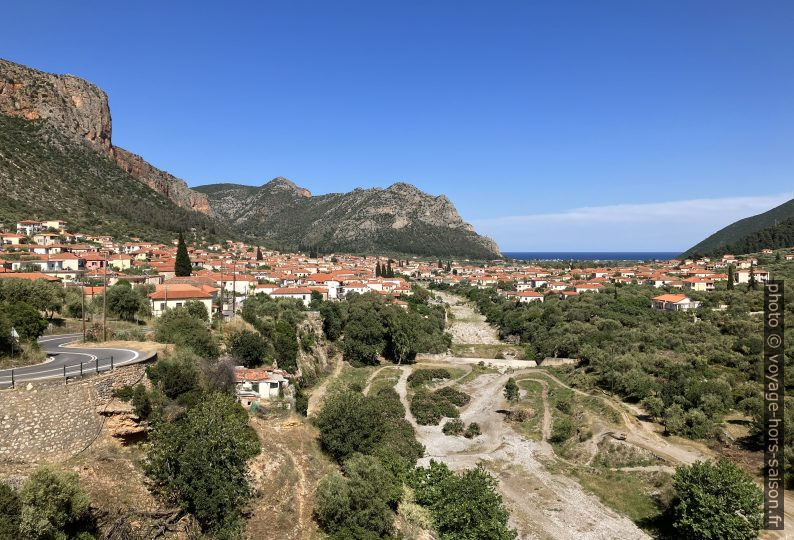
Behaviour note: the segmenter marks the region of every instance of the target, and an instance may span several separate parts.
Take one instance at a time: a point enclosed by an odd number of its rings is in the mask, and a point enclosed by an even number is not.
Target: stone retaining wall
[[[88,375],[81,379],[71,379],[65,384],[63,379],[36,383],[23,383],[14,389],[0,390],[0,463],[18,463],[57,462],[67,459],[82,449],[96,437],[103,418],[97,413],[111,400],[113,389],[129,384],[139,383],[144,376],[147,362],[122,367],[96,375]]]
[[[571,358],[562,358],[547,357],[538,363],[544,367],[549,367],[565,365],[573,365],[578,364],[579,360]]]

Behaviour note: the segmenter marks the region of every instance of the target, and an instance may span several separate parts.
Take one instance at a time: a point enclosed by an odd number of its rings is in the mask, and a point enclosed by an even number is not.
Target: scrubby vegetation
[[[300,346],[298,338],[298,325],[306,317],[304,305],[300,301],[291,299],[274,299],[264,294],[258,294],[245,300],[241,312],[243,320],[251,324],[261,336],[262,340],[256,340],[250,335],[246,335],[244,345],[239,335],[230,339],[230,352],[251,367],[276,362],[279,368],[293,373],[297,372],[297,359]]]
[[[89,497],[79,485],[77,474],[64,472],[48,466],[41,466],[30,475],[18,491],[7,485],[0,482],[0,538],[11,540],[20,538],[37,539],[59,539],[74,538],[80,540],[89,540],[95,538],[96,528],[91,510]]]
[[[470,396],[464,392],[448,386],[432,392],[425,390],[421,390],[416,393],[411,400],[411,411],[419,425],[437,425],[443,417],[452,418],[457,418],[459,415],[458,407],[466,405],[470,400]]]
[[[515,533],[506,526],[508,514],[496,489],[496,481],[482,469],[468,470],[461,475],[453,473],[445,466],[433,463],[430,469],[415,469],[416,460],[423,454],[423,448],[416,440],[413,428],[404,418],[405,411],[396,392],[389,387],[367,396],[352,388],[344,387],[327,396],[315,420],[323,449],[341,465],[340,471],[329,474],[317,485],[315,518],[322,529],[335,539],[399,538],[393,528],[397,511],[403,520],[425,529],[436,529],[442,538],[498,539],[515,537]],[[469,431],[472,435],[478,431],[478,426],[472,424]]]
[[[418,352],[434,353],[447,351],[451,343],[451,336],[445,332],[444,308],[440,306],[430,306],[427,302],[427,292],[415,287],[414,294],[409,297],[409,310],[389,303],[380,295],[373,293],[349,296],[345,301],[338,303],[325,303],[320,307],[325,335],[331,342],[343,337],[342,348],[345,359],[355,365],[377,364],[381,356],[397,364],[414,362]]]
[[[448,369],[442,368],[429,368],[427,369],[417,369],[410,374],[407,379],[408,385],[413,388],[421,386],[432,381],[439,380],[449,379],[451,375]]]
[[[30,121],[0,114],[0,222],[11,223],[21,219],[50,219],[54,216],[67,220],[70,226],[81,232],[112,235],[117,238],[135,236],[169,243],[179,231],[195,229],[197,235],[213,242],[221,235],[227,238],[231,235],[225,227],[203,214],[181,208],[127,173],[109,159],[88,146],[72,140],[61,134],[44,121]]]
[[[520,304],[501,298],[495,290],[457,286],[453,290],[474,302],[490,323],[496,325],[503,337],[513,336],[535,351],[538,357],[570,357],[580,360],[578,366],[561,370],[560,375],[570,384],[585,389],[597,387],[618,395],[628,401],[642,403],[651,415],[663,421],[668,433],[694,438],[715,438],[725,414],[734,408],[756,418],[760,417],[763,337],[762,318],[752,314],[761,311],[763,292],[743,284],[727,291],[723,284],[719,290],[703,293],[691,292],[689,296],[704,303],[697,313],[658,312],[651,308],[651,298],[666,291],[642,285],[619,286],[601,294],[586,294],[561,300],[555,295],[547,295],[544,303]],[[759,255],[760,264],[776,278],[794,280],[794,265],[781,261],[779,257]],[[554,439],[560,441],[576,432],[576,422],[573,416],[571,422],[560,420],[554,424]],[[791,364],[794,353],[794,338],[786,340],[786,389],[794,387]],[[790,304],[787,308],[787,328],[794,326],[794,313]],[[786,294],[794,294],[794,289],[788,284]],[[754,423],[754,434],[760,433],[758,423]],[[793,469],[789,468],[788,477],[791,482]],[[728,309],[712,309],[726,304]],[[787,452],[794,455],[789,442]]]

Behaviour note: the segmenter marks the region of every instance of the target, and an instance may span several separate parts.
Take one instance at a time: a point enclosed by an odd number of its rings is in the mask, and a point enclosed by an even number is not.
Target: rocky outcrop
[[[464,222],[449,199],[445,195],[432,196],[407,183],[396,183],[387,188],[357,189],[350,192],[314,196],[285,178],[279,177],[259,187],[230,184],[215,184],[193,188],[209,197],[210,203],[217,215],[239,230],[252,235],[271,240],[274,245],[285,249],[316,248],[326,252],[334,251],[406,253],[435,256],[447,255],[486,259],[500,256],[499,248],[491,239],[478,235],[470,224]]]
[[[0,114],[21,117],[31,121],[41,119],[46,120],[61,131],[91,144],[105,151],[109,151],[111,147],[111,120],[107,96],[98,86],[79,78],[69,75],[53,75],[0,59]]]
[[[146,185],[170,199],[179,206],[208,214],[212,213],[207,197],[191,190],[183,180],[154,167],[138,156],[121,148],[113,146],[111,138],[112,127],[107,95],[97,86],[76,76],[50,74],[5,60],[0,59],[0,114],[19,117],[31,121],[44,119],[60,132],[72,138],[84,141],[116,162],[119,166]]]
[[[198,211],[210,215],[214,214],[210,206],[207,196],[190,189],[184,181],[168,173],[154,167],[147,162],[140,156],[119,147],[112,147],[112,156],[115,162],[124,170],[154,190],[162,194],[181,207]]]

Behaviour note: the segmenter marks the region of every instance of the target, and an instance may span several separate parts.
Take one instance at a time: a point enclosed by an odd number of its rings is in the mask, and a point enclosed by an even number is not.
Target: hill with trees
[[[742,219],[723,228],[684,252],[683,256],[698,256],[721,255],[725,253],[748,253],[758,251],[764,248],[774,248],[791,247],[794,243],[794,198],[764,213]]]
[[[20,219],[63,219],[68,221],[70,229],[89,233],[114,235],[120,237],[138,236],[170,243],[179,231],[194,227],[200,234],[210,236],[232,234],[207,215],[178,206],[174,202],[143,184],[106,157],[84,144],[64,135],[45,121],[27,121],[23,119],[0,115],[0,221],[7,229]]]
[[[405,253],[432,256],[454,256],[484,259],[500,257],[499,247],[491,240],[477,234],[471,226],[463,221],[451,201],[446,196],[432,196],[409,184],[398,182],[387,188],[357,189],[347,193],[334,193],[316,196],[287,179],[279,177],[259,187],[233,184],[213,184],[194,188],[207,196],[215,213],[238,231],[263,238],[266,243],[285,250],[312,249],[327,253],[337,251],[356,252]]]

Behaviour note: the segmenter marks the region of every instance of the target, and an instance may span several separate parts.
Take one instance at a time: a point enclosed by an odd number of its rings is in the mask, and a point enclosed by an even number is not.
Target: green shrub
[[[258,332],[254,332],[247,330],[243,330],[230,334],[227,338],[227,350],[240,364],[249,368],[260,367],[265,361],[265,357],[268,351],[268,345],[266,341]]]
[[[463,434],[464,430],[464,423],[459,419],[453,419],[446,422],[442,429],[443,433],[451,436],[455,436]]]
[[[35,470],[23,485],[20,491],[21,512],[19,528],[22,537],[38,539],[75,537],[82,532],[91,532],[94,528],[91,518],[89,498],[79,485],[77,474],[58,471],[48,466],[42,466]]]
[[[16,540],[19,536],[19,524],[21,512],[21,503],[19,495],[15,489],[4,483],[0,483],[0,540]]]
[[[575,431],[575,427],[572,420],[568,417],[559,417],[554,419],[551,436],[549,440],[553,443],[563,443],[572,437]]]
[[[721,460],[717,463],[709,462],[697,462],[691,465],[678,467],[673,478],[673,486],[676,492],[676,497],[672,505],[673,527],[682,538],[716,538],[755,539],[763,525],[763,493],[750,476],[729,460]]]
[[[409,386],[416,387],[435,380],[449,379],[451,376],[449,370],[442,368],[431,368],[429,369],[418,369],[411,373],[407,379]]]
[[[412,412],[418,424],[423,425],[437,425],[443,417],[456,418],[459,416],[459,412],[453,403],[433,393],[425,391],[420,391],[413,396],[410,406]]]
[[[249,425],[248,413],[230,396],[218,393],[211,393],[177,420],[157,422],[150,436],[151,443],[146,470],[158,490],[195,516],[204,531],[213,537],[238,531],[241,525],[241,512],[251,493],[247,475],[247,462],[260,452],[259,438]]]
[[[459,407],[467,405],[472,398],[467,394],[450,386],[447,386],[434,392],[435,396],[450,402]]]
[[[148,419],[152,411],[152,406],[149,394],[146,388],[142,383],[135,386],[132,398],[132,404],[136,414],[142,421]]]
[[[480,435],[481,431],[479,426],[476,422],[471,422],[464,433],[465,438],[472,438]]]
[[[121,387],[114,389],[112,393],[113,397],[125,402],[129,402],[133,398],[134,392],[134,388],[129,385],[125,385]]]

